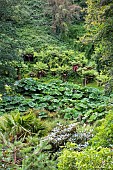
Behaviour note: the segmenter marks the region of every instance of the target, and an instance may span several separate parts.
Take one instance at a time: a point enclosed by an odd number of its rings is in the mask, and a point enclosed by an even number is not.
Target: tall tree
[[[4,84],[9,83],[11,79],[13,79],[16,75],[16,71],[14,67],[14,62],[18,60],[18,53],[17,55],[18,47],[16,31],[16,25],[21,19],[21,0],[1,0],[0,5],[0,39],[1,37],[0,46],[0,86],[1,88]]]
[[[48,0],[48,4],[49,4],[52,16],[52,29],[54,33],[59,34],[66,34],[68,31],[68,27],[69,25],[72,21],[75,16],[78,21],[80,18],[80,14],[79,16],[81,8],[79,5],[74,5],[76,4],[72,2],[74,1],[64,0]]]
[[[111,0],[87,0],[87,14],[86,18],[87,34],[85,38],[84,37],[84,41],[88,41],[88,43],[92,43],[94,46],[94,54],[92,57],[94,58],[97,63],[97,67],[98,71],[104,70],[103,71],[104,74],[108,74],[109,76],[113,76],[113,36],[113,1]]]

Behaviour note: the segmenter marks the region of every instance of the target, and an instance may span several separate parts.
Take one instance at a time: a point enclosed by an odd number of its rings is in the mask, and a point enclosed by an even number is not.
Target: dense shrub
[[[105,119],[100,126],[98,126],[95,130],[95,134],[93,138],[91,140],[90,144],[95,147],[96,147],[96,148],[101,146],[104,147],[112,147],[113,145],[113,114],[112,112],[108,114]]]
[[[91,139],[89,143],[91,144],[91,146],[84,150],[80,152],[72,150],[72,148],[70,149],[64,149],[63,152],[59,158],[58,169],[61,170],[73,170],[77,169],[84,170],[89,170],[102,169],[109,170],[113,169],[113,153],[112,149],[113,143],[113,114],[111,113],[110,113],[106,116],[105,120],[100,122],[95,129],[94,137]]]
[[[0,145],[0,169],[2,170],[6,169],[7,170],[14,170],[12,169],[21,170],[30,170],[28,169],[35,170],[51,170],[56,169],[56,164],[54,160],[53,162],[52,156],[50,160],[50,154],[49,152],[50,146],[43,142],[39,141],[37,137],[32,137],[26,138],[26,143],[21,142],[21,140],[19,141],[15,141],[14,143],[10,143],[10,141],[5,139],[5,136],[2,136],[4,141],[4,143]],[[1,135],[0,138],[1,140]]]
[[[51,170],[55,169],[55,164],[52,157],[50,161],[50,155],[49,151],[51,147],[46,143],[48,142],[43,142],[41,141],[41,137],[45,135],[47,131],[45,124],[38,119],[36,117],[33,113],[25,114],[27,115],[22,115],[19,113],[15,113],[10,114],[4,114],[6,115],[0,117],[0,169],[2,170],[6,169],[7,170],[14,170],[12,169],[21,170],[27,170],[31,169],[35,170],[36,169],[43,170],[43,169],[47,170],[51,169]]]
[[[43,118],[47,118],[49,112],[56,112],[58,117],[71,120],[76,119],[81,116],[81,118],[77,119],[84,122],[92,123],[95,121],[104,117],[108,111],[108,110],[112,108],[112,106],[110,98],[105,96],[102,92],[95,88],[83,87],[76,84],[68,83],[69,82],[64,82],[60,80],[53,81],[44,83],[39,80],[31,78],[25,78],[27,79],[22,79],[16,82],[15,84],[16,90],[16,94],[8,95],[3,96],[1,101],[0,110],[1,114],[5,112],[9,112],[12,110],[17,109],[22,112],[24,112],[30,108],[30,109],[34,109],[39,111],[40,112],[38,116]]]
[[[37,134],[38,137],[41,137],[45,135],[47,131],[47,129],[45,125],[38,119],[36,117],[33,113],[25,114],[27,115],[22,115],[18,112],[16,113],[8,114],[4,114],[4,116],[1,116],[0,119],[0,133],[4,135],[4,133],[7,137],[7,139],[11,138],[10,139],[11,142],[15,140],[19,140],[21,139],[25,140],[26,137],[30,135],[31,136],[33,136]]]
[[[113,169],[113,153],[110,149],[106,148],[101,148],[99,151],[92,148],[91,149],[85,150],[81,152],[64,149],[63,152],[59,158],[58,167],[59,170],[94,170],[98,169],[100,170],[102,169],[109,170]]]

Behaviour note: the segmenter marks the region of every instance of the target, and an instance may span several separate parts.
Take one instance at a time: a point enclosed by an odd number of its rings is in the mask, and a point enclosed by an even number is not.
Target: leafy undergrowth
[[[35,115],[30,113],[25,115],[21,115],[18,111],[18,113],[13,112],[15,113],[8,114],[4,114],[4,115],[0,117],[0,169],[2,170],[6,169],[7,170],[11,170],[15,169],[18,170],[27,170],[32,169],[34,170],[39,168],[41,170],[45,169],[46,170],[52,169],[56,166],[53,164],[53,161],[49,159],[49,152],[44,153],[44,150],[48,151],[51,147],[44,142],[42,143],[40,138],[46,135],[47,135],[47,128],[44,123],[38,119],[37,119]]]
[[[92,123],[97,120],[103,118],[109,110],[113,107],[112,103],[112,99],[111,99],[103,94],[103,92],[95,88],[88,87],[84,87],[71,83],[67,82],[63,82],[60,80],[53,81],[48,83],[41,82],[31,78],[26,78],[28,79],[23,79],[15,83],[16,92],[15,94],[7,95],[3,96],[2,101],[0,107],[1,112],[1,116],[4,112],[9,112],[16,109],[20,111],[20,112],[24,112],[29,109],[34,109],[32,110],[37,111],[37,116],[40,118],[57,117],[66,119],[73,120],[81,121],[87,123]]]
[[[113,168],[113,152],[108,148],[101,148],[99,151],[92,148],[91,149],[85,150],[81,152],[76,152],[72,150],[65,149],[60,157],[59,156],[58,170],[73,170],[77,169],[84,170],[94,170],[98,169],[99,170],[103,169],[108,170],[112,170]]]
[[[78,123],[73,123],[66,125],[59,124],[47,135],[48,128],[46,127],[44,122],[38,119],[37,119],[35,115],[30,113],[23,115],[14,112],[10,114],[5,114],[0,117],[0,169],[2,170],[6,169],[7,170],[11,169],[22,170],[27,170],[31,169],[33,170],[37,169],[42,170],[57,170],[55,169],[64,170],[81,169],[85,170],[102,169],[111,170],[113,167],[113,154],[112,150],[113,142],[113,136],[112,132],[113,128],[113,114],[109,113],[103,121],[97,122],[95,125],[96,127],[94,131],[92,131],[92,126],[88,125],[83,126],[82,124]]]
[[[44,163],[50,164],[51,164],[51,161],[49,161],[48,154],[45,154],[43,153],[40,155],[37,153],[36,152],[37,160],[34,164],[31,164],[30,160],[34,158],[34,154],[36,151],[37,149],[37,152],[41,153],[42,149],[42,147],[39,141],[40,137],[47,135],[47,128],[43,122],[36,118],[35,114],[31,113],[25,115],[21,115],[18,111],[17,113],[14,112],[10,114],[4,114],[4,115],[0,117],[0,169],[2,170],[6,169],[7,170],[14,170],[12,169],[20,170],[24,169],[28,170],[29,168],[35,164],[40,164],[40,166],[44,168]],[[40,162],[40,158],[41,156],[45,156],[46,160],[45,163],[42,159],[42,162]],[[43,145],[43,149],[45,148],[47,144],[45,145]]]
[[[0,118],[0,169],[2,170],[6,169],[29,170],[29,169],[36,170],[54,170],[58,169],[61,170],[66,169],[64,170],[80,169],[87,170],[97,168],[102,168],[110,170],[112,168],[113,156],[112,148],[113,144],[112,129],[113,131],[112,123],[113,117],[112,113],[108,114],[108,112],[112,107],[112,95],[109,97],[105,96],[102,91],[95,88],[87,87],[82,87],[78,85],[58,80],[46,83],[29,78],[30,79],[23,79],[15,83],[15,92],[9,91],[9,94],[2,96],[0,107],[2,116]],[[101,121],[106,115],[105,120]],[[95,130],[92,129],[96,126]]]
[[[90,140],[90,145],[96,148],[103,147],[108,147],[113,149],[113,111],[108,114],[106,116],[105,120],[99,122],[99,126],[97,122],[97,124],[93,133],[94,133],[94,137]]]
[[[67,142],[75,142],[78,144],[77,149],[82,149],[88,145],[86,145],[87,141],[91,138],[92,131],[90,134],[87,130],[82,133],[78,132],[77,127],[78,125],[74,123],[68,125],[64,125],[58,124],[48,135],[48,127],[45,122],[40,120],[36,118],[36,115],[30,112],[31,113],[26,113],[23,115],[18,112],[13,112],[9,114],[4,114],[4,115],[0,117],[0,169],[2,170],[6,169],[7,170],[9,169],[14,170],[12,169],[21,170],[30,170],[28,169],[36,170],[34,169],[44,170],[42,169],[49,170],[49,169],[53,170],[57,169],[57,158],[60,152]]]
[[[108,170],[112,170],[113,168],[113,127],[113,113],[111,112],[106,116],[104,120],[98,123],[97,124],[95,129],[93,133],[94,135],[94,137],[88,141],[89,145],[89,146],[81,151],[76,151],[76,145],[71,143],[69,145],[67,142],[67,145],[63,151],[62,152],[59,158],[58,167],[59,170],[70,170],[74,169],[89,170],[89,169],[94,170],[99,169],[99,170],[103,169]]]

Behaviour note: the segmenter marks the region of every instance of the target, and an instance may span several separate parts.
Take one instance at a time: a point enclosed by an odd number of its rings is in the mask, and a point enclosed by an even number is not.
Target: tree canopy
[[[102,70],[105,75],[106,73],[111,76],[113,75],[113,69],[112,71],[113,61],[113,22],[113,2],[110,0],[109,1],[103,0],[99,1],[101,0],[95,1],[97,0],[91,1],[93,0],[87,0],[87,9],[86,22],[87,30],[88,30],[86,38],[89,41],[87,42],[93,43],[95,47],[94,49],[94,53],[92,56],[96,62],[98,66],[98,70],[100,73]]]

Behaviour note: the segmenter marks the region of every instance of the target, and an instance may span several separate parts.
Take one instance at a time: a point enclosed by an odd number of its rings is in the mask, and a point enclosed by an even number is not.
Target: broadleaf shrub
[[[101,146],[104,147],[113,147],[113,113],[111,112],[107,115],[106,116],[104,120],[103,120],[101,125],[95,128],[94,136],[91,140],[90,143],[92,146],[97,148]]]
[[[24,112],[28,110],[29,109],[36,109],[40,112],[39,117],[41,118],[40,116],[42,112],[42,111],[46,110],[48,112],[56,112],[58,117],[67,119],[71,120],[76,119],[80,116],[81,116],[81,121],[85,122],[92,123],[97,120],[103,118],[109,110],[113,108],[112,103],[111,105],[112,102],[109,97],[105,96],[103,92],[95,88],[87,87],[83,87],[76,84],[73,84],[68,82],[64,82],[60,80],[53,81],[47,82],[42,82],[39,80],[31,78],[25,78],[20,80],[15,83],[15,89],[16,93],[11,95],[3,95],[0,107],[1,113],[1,114],[5,112],[9,112],[15,109],[17,109],[22,112]],[[48,116],[46,117],[45,118],[48,118]],[[43,116],[41,117],[44,118]]]
[[[88,149],[81,152],[75,151],[67,149],[64,149],[62,154],[61,155],[58,159],[59,160],[58,165],[58,170],[90,170],[94,170],[98,169],[100,170],[102,169],[109,170],[113,169],[113,153],[110,149],[106,148],[101,148],[99,151],[92,148]]]

